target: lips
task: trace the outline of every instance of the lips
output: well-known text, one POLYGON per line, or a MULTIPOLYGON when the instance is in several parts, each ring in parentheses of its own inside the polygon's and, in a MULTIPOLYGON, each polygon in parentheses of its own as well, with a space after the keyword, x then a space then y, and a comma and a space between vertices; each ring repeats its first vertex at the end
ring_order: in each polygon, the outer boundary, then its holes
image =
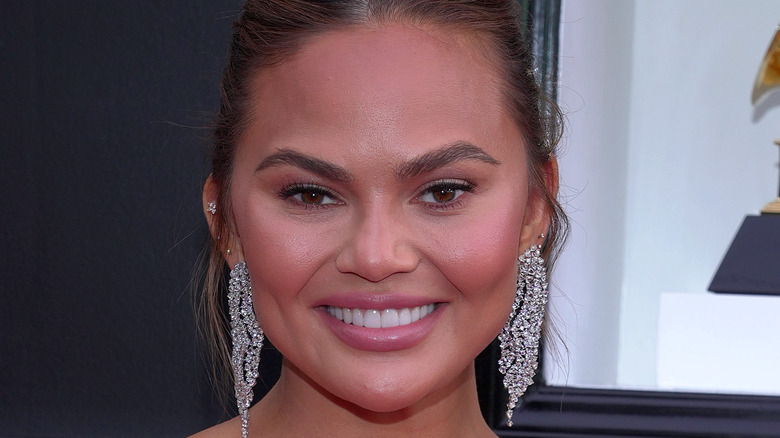
POLYGON ((393 295, 357 294, 345 294, 330 297, 317 304, 316 310, 325 324, 337 338, 347 345, 358 350, 381 352, 395 351, 412 348, 424 340, 433 330, 447 303, 433 301, 429 298, 413 297, 405 297, 393 295))

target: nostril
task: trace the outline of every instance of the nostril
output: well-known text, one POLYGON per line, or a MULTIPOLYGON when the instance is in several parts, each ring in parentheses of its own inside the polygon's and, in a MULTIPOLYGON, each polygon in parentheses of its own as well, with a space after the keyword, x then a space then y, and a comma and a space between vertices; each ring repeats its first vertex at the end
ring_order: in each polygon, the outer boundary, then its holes
POLYGON ((398 245, 383 248, 352 245, 346 245, 336 257, 336 267, 339 272, 355 274, 370 281, 376 282, 396 273, 409 272, 413 271, 419 263, 420 258, 410 245, 398 245))

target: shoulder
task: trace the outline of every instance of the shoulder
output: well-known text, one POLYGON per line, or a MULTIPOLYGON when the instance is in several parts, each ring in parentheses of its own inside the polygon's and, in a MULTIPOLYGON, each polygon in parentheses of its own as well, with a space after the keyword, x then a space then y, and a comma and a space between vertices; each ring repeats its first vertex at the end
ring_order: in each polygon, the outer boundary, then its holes
POLYGON ((190 438, 235 438, 241 436, 241 425, 239 417, 235 417, 229 420, 211 427, 191 436, 190 438))

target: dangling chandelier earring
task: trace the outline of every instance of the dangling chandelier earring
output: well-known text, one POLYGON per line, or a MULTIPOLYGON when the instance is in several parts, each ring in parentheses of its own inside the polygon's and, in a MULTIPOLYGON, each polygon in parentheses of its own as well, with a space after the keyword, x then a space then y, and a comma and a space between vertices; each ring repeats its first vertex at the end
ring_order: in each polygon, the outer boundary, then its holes
POLYGON ((231 271, 228 292, 228 300, 232 342, 233 343, 231 363, 234 375, 235 395, 242 425, 242 437, 247 438, 249 422, 249 408, 253 398, 253 393, 252 389, 258 377, 258 369, 264 334, 258 323, 253 309, 251 284, 246 262, 238 262, 231 271))
POLYGON ((504 375, 503 383, 509 394, 506 414, 508 427, 513 425, 512 416, 519 399, 532 383, 538 364, 538 354, 541 330, 548 294, 548 286, 544 260, 541 256, 541 245, 534 245, 518 258, 517 289, 510 315, 499 336, 501 356, 498 362, 500 372, 504 375))

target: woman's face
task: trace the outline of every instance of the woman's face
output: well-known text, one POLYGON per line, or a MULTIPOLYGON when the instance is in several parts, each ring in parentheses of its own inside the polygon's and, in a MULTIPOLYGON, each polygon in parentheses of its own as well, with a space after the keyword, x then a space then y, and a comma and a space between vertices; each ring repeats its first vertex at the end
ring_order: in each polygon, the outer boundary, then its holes
POLYGON ((344 400, 373 411, 393 411, 449 391, 470 368, 473 358, 498 334, 509 313, 514 294, 517 255, 539 241, 536 236, 547 227, 529 188, 523 137, 505 109, 498 78, 477 46, 465 39, 398 25, 347 30, 317 36, 290 60, 260 72, 254 80, 250 122, 237 147, 230 194, 236 235, 231 263, 244 259, 251 274, 256 314, 271 343, 316 386, 344 400))

